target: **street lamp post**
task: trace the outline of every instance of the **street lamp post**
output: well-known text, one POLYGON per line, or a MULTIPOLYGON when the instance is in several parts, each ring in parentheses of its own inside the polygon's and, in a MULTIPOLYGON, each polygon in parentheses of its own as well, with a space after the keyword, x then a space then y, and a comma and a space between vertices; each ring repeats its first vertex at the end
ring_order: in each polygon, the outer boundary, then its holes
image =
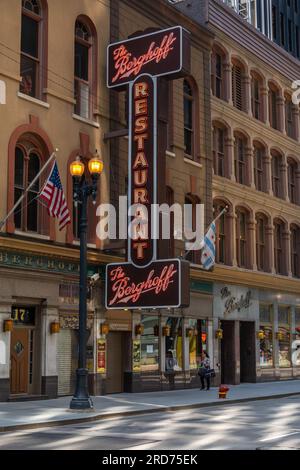
POLYGON ((70 403, 70 409, 83 410, 93 409, 93 404, 88 392, 88 369, 86 368, 87 314, 87 226, 88 222, 87 217, 87 205, 89 196, 92 196, 93 203, 96 203, 98 177, 102 172, 103 168, 103 164, 96 151, 96 155, 88 162, 88 169, 91 176, 91 183, 88 182, 85 176, 86 172, 86 168, 79 156, 70 164, 70 172, 73 178, 73 197, 76 207, 79 203, 81 207, 79 224, 80 240, 80 286, 79 309, 79 354, 78 367, 76 371, 76 388, 75 393, 70 403))

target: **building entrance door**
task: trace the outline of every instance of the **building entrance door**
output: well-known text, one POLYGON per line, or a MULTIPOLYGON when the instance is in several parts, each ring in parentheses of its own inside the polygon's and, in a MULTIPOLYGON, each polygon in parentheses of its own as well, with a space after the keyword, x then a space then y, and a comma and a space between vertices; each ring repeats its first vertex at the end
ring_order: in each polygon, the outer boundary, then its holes
POLYGON ((222 383, 227 384, 235 384, 236 380, 235 379, 235 333, 235 321, 221 321, 221 327, 223 331, 223 338, 221 342, 221 379, 222 383))
POLYGON ((123 332, 110 332, 107 336, 107 366, 106 389, 106 393, 120 393, 124 391, 124 358, 125 354, 123 354, 125 340, 123 332))
POLYGON ((251 322, 241 321, 240 324, 240 382, 256 382, 256 369, 255 346, 255 323, 251 322))
POLYGON ((11 334, 11 375, 10 373, 11 381, 10 386, 11 394, 28 394, 29 370, 29 330, 26 328, 14 328, 11 334))

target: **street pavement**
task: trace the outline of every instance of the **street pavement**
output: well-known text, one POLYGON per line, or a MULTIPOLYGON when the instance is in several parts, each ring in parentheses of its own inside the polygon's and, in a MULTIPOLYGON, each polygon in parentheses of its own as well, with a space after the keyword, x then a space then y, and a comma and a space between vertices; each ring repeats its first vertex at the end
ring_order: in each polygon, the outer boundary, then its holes
POLYGON ((267 450, 300 450, 300 398, 296 396, 282 398, 238 403, 227 402, 221 407, 213 406, 162 413, 158 411, 154 413, 136 416, 120 417, 104 419, 96 422, 30 430, 22 430, 0 434, 0 450, 112 450, 184 450, 252 450, 256 449, 267 450))
MULTIPOLYGON (((118 418, 127 417, 134 415, 158 412, 161 414, 180 409, 184 409, 186 413, 195 413, 197 408, 214 406, 219 409, 221 405, 225 406, 229 403, 241 403, 251 400, 263 400, 271 397, 276 398, 284 396, 296 395, 293 403, 300 401, 300 380, 291 380, 287 381, 237 385, 231 386, 226 400, 218 399, 218 388, 213 388, 209 391, 202 391, 194 389, 132 394, 126 393, 93 397, 94 410, 87 412, 75 412, 69 410, 70 396, 51 400, 46 400, 19 402, 0 403, 0 431, 3 432, 15 429, 26 429, 36 427, 73 424, 106 419, 114 417, 118 418)), ((221 413, 217 409, 215 413, 221 413)))

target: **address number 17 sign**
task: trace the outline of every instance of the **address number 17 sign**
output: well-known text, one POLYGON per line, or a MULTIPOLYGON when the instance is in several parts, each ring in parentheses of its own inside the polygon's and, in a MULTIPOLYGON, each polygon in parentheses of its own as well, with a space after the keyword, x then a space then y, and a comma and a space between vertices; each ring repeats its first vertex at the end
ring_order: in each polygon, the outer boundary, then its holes
POLYGON ((182 306, 188 303, 187 297, 188 273, 186 262, 178 259, 170 260, 157 260, 157 238, 151 238, 151 234, 156 232, 156 228, 151 225, 157 219, 152 216, 152 204, 157 204, 157 77, 164 76, 169 79, 183 76, 189 73, 190 63, 190 54, 189 34, 180 26, 136 36, 130 39, 109 45, 107 54, 108 66, 107 84, 109 88, 116 88, 122 91, 127 85, 129 89, 129 127, 128 172, 128 204, 132 211, 127 218, 130 229, 127 253, 128 263, 115 263, 107 265, 106 278, 106 308, 130 308, 174 306, 182 306), (160 280, 163 288, 158 290, 155 279, 160 280), (132 224, 132 218, 148 222, 132 224))

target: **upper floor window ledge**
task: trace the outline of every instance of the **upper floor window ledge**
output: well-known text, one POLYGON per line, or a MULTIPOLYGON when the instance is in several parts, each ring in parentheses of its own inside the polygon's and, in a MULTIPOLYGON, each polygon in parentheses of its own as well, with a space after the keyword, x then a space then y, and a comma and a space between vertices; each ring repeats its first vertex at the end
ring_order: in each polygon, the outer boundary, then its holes
POLYGON ((50 108, 50 104, 46 102, 36 98, 30 96, 21 92, 18 92, 17 95, 20 98, 35 104, 42 107, 49 109, 50 108))
POLYGON ((184 157, 184 162, 190 164, 199 168, 203 168, 203 165, 200 163, 193 160, 192 158, 188 157, 184 157))
POLYGON ((74 119, 96 128, 100 128, 100 124, 98 122, 85 118, 84 118, 79 115, 73 113, 72 116, 74 119))
POLYGON ((176 154, 173 152, 169 150, 166 150, 166 156, 168 156, 172 158, 176 158, 176 154))
POLYGON ((14 232, 15 235, 21 236, 29 238, 33 238, 43 240, 50 240, 50 237, 46 235, 44 235, 34 232, 28 232, 16 229, 14 232))

